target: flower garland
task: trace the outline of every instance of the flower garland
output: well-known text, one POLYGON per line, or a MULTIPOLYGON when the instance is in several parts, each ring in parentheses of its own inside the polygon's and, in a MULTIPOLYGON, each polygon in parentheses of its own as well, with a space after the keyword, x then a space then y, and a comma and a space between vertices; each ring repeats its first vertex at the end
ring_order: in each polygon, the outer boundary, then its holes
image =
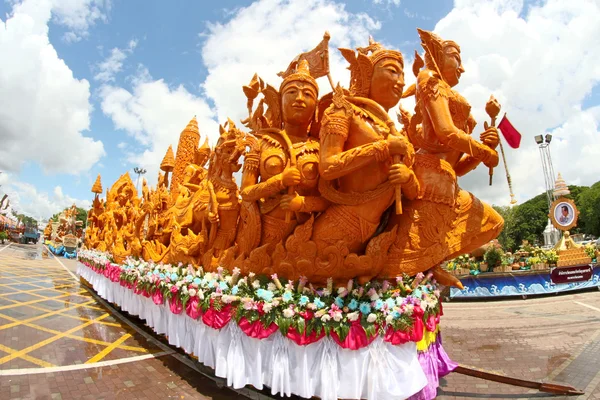
POLYGON ((325 288, 315 288, 303 277, 297 282, 281 282, 276 273, 270 277, 250 275, 242 277, 237 267, 230 272, 220 267, 216 272, 207 272, 189 265, 169 265, 128 258, 122 266, 113 263, 109 254, 85 249, 78 254, 79 261, 96 272, 140 295, 151 297, 155 304, 168 304, 173 313, 179 314, 185 310, 186 314, 195 319, 200 318, 210 326, 219 330, 233 318, 247 335, 263 339, 277 330, 302 345, 317 341, 327 334, 343 347, 355 349, 366 346, 378 335, 384 336, 384 340, 396 344, 422 340, 424 329, 435 332, 442 312, 439 290, 431 275, 421 273, 414 277, 399 277, 394 281, 373 281, 360 286, 352 279, 345 286, 334 288, 331 278, 325 288))

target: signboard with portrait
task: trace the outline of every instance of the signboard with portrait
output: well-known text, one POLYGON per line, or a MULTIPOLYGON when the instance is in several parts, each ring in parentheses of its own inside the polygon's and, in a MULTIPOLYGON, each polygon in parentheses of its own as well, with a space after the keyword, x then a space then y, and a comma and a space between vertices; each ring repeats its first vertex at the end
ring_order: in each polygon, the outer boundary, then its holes
POLYGON ((565 198, 559 198, 552 203, 550 210, 550 218, 553 224, 557 229, 566 231, 576 226, 579 213, 573 200, 565 198))

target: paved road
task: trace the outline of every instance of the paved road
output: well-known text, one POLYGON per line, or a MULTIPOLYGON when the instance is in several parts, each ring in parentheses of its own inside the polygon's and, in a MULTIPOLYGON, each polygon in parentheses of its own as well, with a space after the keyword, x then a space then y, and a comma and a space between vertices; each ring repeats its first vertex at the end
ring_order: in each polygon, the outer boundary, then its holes
MULTIPOLYGON (((451 357, 462 364, 500 372, 510 376, 531 380, 542 380, 568 384, 586 392, 581 398, 600 399, 600 291, 592 291, 577 294, 494 302, 447 303, 444 308, 445 315, 443 319, 444 345, 451 357)), ((470 398, 558 398, 527 390, 451 373, 444 382, 439 394, 439 399, 470 398)))
POLYGON ((70 260, 41 257, 41 246, 12 244, 8 247, 0 246, 0 399, 90 399, 238 399, 243 397, 228 389, 219 389, 213 381, 204 377, 193 369, 193 363, 184 364, 185 359, 139 329, 126 323, 122 316, 99 302, 83 287, 73 273, 77 264, 70 260))
MULTIPOLYGON (((74 275, 77 263, 73 260, 41 258, 41 246, 14 244, 8 247, 0 246, 0 399, 236 399, 243 398, 239 392, 221 389, 211 380, 202 376, 189 361, 144 332, 140 327, 94 297, 82 286, 74 275)), ((582 399, 600 399, 600 291, 571 295, 498 302, 446 303, 443 322, 444 345, 451 357, 462 364, 497 371, 514 377, 567 383, 586 391, 582 399)), ((454 374, 442 381, 438 399, 462 399, 485 398, 508 399, 531 398, 560 398, 541 393, 454 374)))

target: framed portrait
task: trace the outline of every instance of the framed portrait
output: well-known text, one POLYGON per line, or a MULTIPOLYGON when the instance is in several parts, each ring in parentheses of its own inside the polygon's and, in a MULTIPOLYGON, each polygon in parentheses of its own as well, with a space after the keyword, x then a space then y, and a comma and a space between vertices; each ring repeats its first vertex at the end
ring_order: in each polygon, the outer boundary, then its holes
POLYGON ((560 198, 553 202, 550 209, 550 217, 553 224, 557 229, 565 231, 571 229, 576 226, 579 213, 573 200, 564 198, 560 198))

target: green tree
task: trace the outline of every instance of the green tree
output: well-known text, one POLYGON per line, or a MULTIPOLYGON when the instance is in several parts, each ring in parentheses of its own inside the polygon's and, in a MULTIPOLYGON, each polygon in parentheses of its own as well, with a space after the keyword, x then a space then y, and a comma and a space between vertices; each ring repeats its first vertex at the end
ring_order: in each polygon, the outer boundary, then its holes
POLYGON ((514 228, 515 212, 516 207, 504 206, 495 206, 494 204, 493 208, 503 217, 504 221, 504 227, 503 231, 499 234, 498 240, 504 249, 508 251, 514 251, 517 246, 514 237, 515 226, 514 228))
MULTIPOLYGON (((87 210, 83 208, 79 207, 77 207, 77 214, 76 219, 77 221, 81 221, 83 222, 83 226, 85 227, 87 219, 87 210)), ((53 214, 53 216, 49 219, 55 222, 59 222, 59 217, 61 213, 70 208, 71 207, 67 207, 63 211, 53 214)))
POLYGON ((596 236, 600 236, 600 181, 585 190, 580 192, 576 199, 576 203, 580 212, 580 218, 579 216, 578 224, 581 228, 582 233, 590 234, 596 236))

